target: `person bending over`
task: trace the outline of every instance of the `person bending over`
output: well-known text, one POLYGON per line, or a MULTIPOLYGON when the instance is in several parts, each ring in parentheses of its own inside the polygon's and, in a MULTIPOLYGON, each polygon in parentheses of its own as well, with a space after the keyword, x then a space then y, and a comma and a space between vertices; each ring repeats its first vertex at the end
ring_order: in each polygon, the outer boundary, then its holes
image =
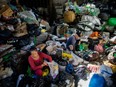
POLYGON ((74 35, 70 36, 66 43, 66 46, 69 51, 75 51, 75 45, 77 42, 77 46, 78 45, 80 41, 79 38, 81 37, 82 33, 79 31, 77 31, 74 35))
POLYGON ((50 62, 52 62, 52 60, 51 56, 48 55, 42 52, 38 52, 36 48, 35 47, 31 47, 30 51, 31 55, 29 56, 28 61, 32 70, 34 71, 36 75, 41 76, 42 76, 42 69, 44 66, 48 66, 46 62, 43 61, 46 60, 50 62))

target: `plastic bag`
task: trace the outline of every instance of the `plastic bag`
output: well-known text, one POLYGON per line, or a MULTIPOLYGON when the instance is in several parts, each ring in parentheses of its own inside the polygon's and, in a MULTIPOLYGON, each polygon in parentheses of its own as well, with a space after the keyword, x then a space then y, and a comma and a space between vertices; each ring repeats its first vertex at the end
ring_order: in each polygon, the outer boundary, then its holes
POLYGON ((99 87, 106 87, 106 82, 103 76, 102 76, 98 74, 94 74, 91 79, 89 85, 89 87, 96 87, 99 83, 99 87))
POLYGON ((104 51, 103 46, 99 44, 97 45, 95 45, 94 50, 100 53, 103 53, 104 51))
POLYGON ((20 37, 28 34, 27 27, 26 23, 24 22, 20 24, 16 27, 14 35, 16 37, 20 37))
POLYGON ((92 23, 97 25, 101 25, 100 20, 99 21, 98 17, 95 16, 83 15, 81 19, 81 21, 87 21, 92 22, 92 23))
POLYGON ((86 10, 90 15, 94 16, 98 16, 98 15, 100 12, 101 11, 97 8, 96 7, 94 4, 89 4, 89 3, 85 5, 86 10))
POLYGON ((108 24, 111 26, 116 26, 116 18, 111 18, 108 20, 108 24))
POLYGON ((113 54, 115 51, 111 52, 110 52, 107 57, 108 57, 109 60, 115 59, 114 58, 113 54))
POLYGON ((107 66, 103 65, 100 67, 100 73, 105 77, 110 77, 113 73, 111 68, 107 66))
POLYGON ((82 59, 72 52, 71 53, 72 57, 73 56, 72 60, 73 58, 73 64, 74 66, 78 65, 78 64, 83 62, 83 59, 82 59))
POLYGON ((53 78, 54 79, 55 79, 59 72, 59 68, 57 63, 53 61, 51 62, 47 62, 50 69, 50 73, 53 78))
POLYGON ((89 31, 93 30, 95 26, 92 22, 86 21, 81 21, 81 22, 77 24, 78 28, 83 31, 89 31))
POLYGON ((64 20, 66 23, 70 23, 74 21, 76 17, 74 12, 72 11, 66 11, 64 14, 64 20))
POLYGON ((36 18, 33 12, 31 11, 22 11, 24 12, 19 12, 17 15, 22 18, 25 19, 23 20, 29 24, 38 24, 39 23, 36 18))
POLYGON ((72 64, 67 64, 66 68, 65 69, 66 72, 70 74, 74 73, 74 68, 72 64))
POLYGON ((13 74, 13 70, 12 69, 8 67, 4 69, 4 67, 1 68, 1 65, 0 67, 0 79, 3 79, 12 75, 13 74))
POLYGON ((88 75, 87 70, 87 69, 85 65, 79 65, 75 70, 74 69, 75 73, 79 78, 80 79, 86 80, 87 78, 87 73, 88 75))

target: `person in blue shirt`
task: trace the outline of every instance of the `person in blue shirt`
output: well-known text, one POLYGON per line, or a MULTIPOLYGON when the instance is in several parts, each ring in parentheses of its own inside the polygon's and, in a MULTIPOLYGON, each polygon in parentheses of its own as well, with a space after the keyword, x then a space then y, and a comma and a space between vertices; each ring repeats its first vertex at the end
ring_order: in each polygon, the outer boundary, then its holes
POLYGON ((74 51, 75 49, 75 44, 77 43, 78 46, 80 39, 79 38, 81 37, 82 33, 81 31, 77 31, 76 33, 69 37, 69 38, 66 43, 66 46, 69 51, 74 51))

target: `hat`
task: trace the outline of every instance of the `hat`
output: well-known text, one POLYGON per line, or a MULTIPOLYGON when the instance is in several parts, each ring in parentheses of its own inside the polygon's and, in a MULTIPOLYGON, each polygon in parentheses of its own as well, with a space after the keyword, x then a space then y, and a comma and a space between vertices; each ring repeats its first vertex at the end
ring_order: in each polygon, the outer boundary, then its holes
POLYGON ((80 37, 82 32, 81 31, 77 31, 76 34, 80 37))

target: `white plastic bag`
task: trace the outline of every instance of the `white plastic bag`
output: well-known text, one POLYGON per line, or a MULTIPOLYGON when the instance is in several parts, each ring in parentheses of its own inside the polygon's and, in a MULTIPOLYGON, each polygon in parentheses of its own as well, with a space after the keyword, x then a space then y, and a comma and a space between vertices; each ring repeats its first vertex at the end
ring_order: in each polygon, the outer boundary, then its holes
POLYGON ((78 64, 83 62, 83 59, 82 59, 72 52, 71 51, 71 55, 73 56, 72 60, 73 58, 73 65, 78 65, 78 64))
POLYGON ((13 74, 13 70, 12 69, 8 67, 4 69, 4 68, 0 66, 0 79, 3 79, 8 77, 12 75, 13 74))
POLYGON ((59 67, 57 63, 53 61, 51 62, 47 62, 50 69, 50 73, 53 78, 54 79, 55 79, 59 72, 59 67))
POLYGON ((18 16, 24 19, 26 23, 27 22, 29 24, 38 24, 39 23, 34 14, 32 11, 22 11, 24 12, 20 12, 19 11, 18 16))
POLYGON ((100 20, 99 21, 98 17, 95 16, 83 15, 81 19, 81 21, 88 21, 92 23, 97 25, 101 25, 100 20))
POLYGON ((18 77, 16 87, 18 87, 20 82, 24 76, 24 74, 20 74, 18 77))
POLYGON ((113 51, 109 53, 107 57, 108 57, 108 60, 114 59, 113 54, 115 51, 113 51))

